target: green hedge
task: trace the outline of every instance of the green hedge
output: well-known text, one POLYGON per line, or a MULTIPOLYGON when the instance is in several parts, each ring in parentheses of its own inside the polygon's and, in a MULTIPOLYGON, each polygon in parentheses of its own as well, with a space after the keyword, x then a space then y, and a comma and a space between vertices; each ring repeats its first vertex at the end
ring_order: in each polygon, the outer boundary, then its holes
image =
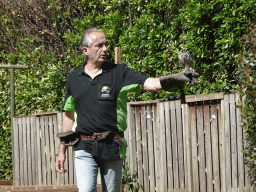
POLYGON ((243 55, 239 56, 240 61, 239 72, 239 86, 240 84, 239 90, 243 98, 243 102, 238 105, 242 112, 243 116, 243 127, 245 131, 245 148, 244 152, 245 156, 245 163, 250 169, 249 173, 253 179, 253 183, 256 187, 256 127, 256 25, 251 23, 250 28, 251 32, 244 36, 244 42, 243 55))

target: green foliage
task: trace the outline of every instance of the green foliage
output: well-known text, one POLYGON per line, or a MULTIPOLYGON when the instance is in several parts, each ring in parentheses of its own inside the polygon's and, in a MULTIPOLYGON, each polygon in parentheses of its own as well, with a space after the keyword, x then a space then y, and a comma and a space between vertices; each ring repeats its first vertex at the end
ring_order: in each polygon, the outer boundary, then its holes
POLYGON ((241 37, 247 31, 246 22, 249 22, 253 18, 255 18, 255 13, 253 3, 246 1, 212 1, 208 3, 202 3, 202 1, 192 1, 183 6, 178 17, 174 22, 176 27, 174 30, 179 30, 180 27, 183 32, 172 41, 177 40, 181 43, 174 49, 187 50, 191 52, 195 62, 196 71, 201 74, 198 85, 192 88, 187 88, 187 93, 193 93, 202 94, 214 92, 232 92, 236 90, 237 86, 236 76, 238 64, 236 57, 240 52, 241 48, 241 37))
POLYGON ((0 176, 1 174, 0 180, 3 179, 8 180, 12 179, 12 151, 10 150, 11 148, 11 132, 9 128, 8 130, 5 123, 1 121, 2 123, 2 125, 0 131, 1 138, 4 138, 0 140, 0 176))
POLYGON ((125 184, 129 185, 129 191, 132 192, 136 192, 140 191, 140 190, 142 187, 139 181, 133 177, 131 170, 131 167, 128 167, 127 163, 126 165, 123 165, 122 178, 122 183, 125 184))
MULTIPOLYGON (((30 3, 23 5, 14 3, 11 1, 1 1, 0 5, 1 15, 1 19, 0 32, 3 32, 0 38, 0 64, 26 65, 30 68, 25 70, 15 69, 15 95, 16 115, 27 115, 33 113, 60 110, 64 97, 66 77, 69 71, 72 67, 63 48, 65 44, 62 37, 63 30, 58 28, 53 17, 59 14, 63 14, 68 13, 67 9, 67 5, 60 9, 55 5, 55 10, 51 10, 47 5, 39 1, 30 3)), ((1 136, 0 143, 1 150, 0 167, 0 179, 12 179, 11 136, 10 111, 10 70, 0 68, 0 75, 1 80, 0 87, 1 96, 0 99, 0 120, 1 124, 0 135, 1 136)), ((61 20, 56 22, 62 22, 60 17, 57 17, 61 20)), ((60 25, 65 27, 65 23, 60 25)), ((73 16, 70 12, 69 17, 73 16)), ((57 0, 55 3, 58 4, 57 0)))
POLYGON ((256 27, 255 22, 253 26, 253 23, 250 28, 251 30, 249 34, 244 36, 243 55, 238 57, 241 63, 239 67, 239 83, 240 87, 239 90, 243 98, 243 102, 238 107, 240 108, 243 115, 243 128, 246 133, 245 139, 246 143, 244 152, 245 156, 245 163, 250 169, 249 173, 253 179, 253 183, 256 189, 256 27))
MULTIPOLYGON (((102 28, 109 41, 109 49, 110 55, 109 60, 113 60, 114 52, 114 47, 118 46, 122 47, 122 62, 138 72, 150 77, 160 76, 181 71, 178 61, 178 53, 189 50, 194 60, 196 71, 200 73, 199 83, 193 87, 187 85, 183 88, 186 94, 202 94, 216 92, 233 92, 237 91, 240 74, 239 64, 243 46, 242 36, 248 32, 247 24, 251 21, 255 21, 255 0, 217 0, 211 1, 195 0, 191 1, 169 0, 113 0, 109 1, 103 0, 60 0, 28 1, 21 3, 17 1, 6 0, 0 2, 0 63, 11 64, 27 65, 31 68, 24 70, 15 70, 16 88, 16 115, 25 115, 36 112, 60 110, 64 97, 66 77, 70 71, 80 66, 83 60, 83 56, 79 48, 80 39, 85 29, 93 27, 102 28)), ((1 138, 10 135, 10 70, 0 69, 1 81, 0 85, 1 99, 0 106, 1 138)), ((6 154, 6 160, 0 160, 0 170, 7 170, 5 174, 0 173, 0 179, 11 178, 11 151, 10 143, 6 144, 6 140, 0 140, 1 153, 6 154)), ((129 100, 148 100, 180 95, 180 92, 162 92, 145 92, 139 96, 130 95, 129 100)))

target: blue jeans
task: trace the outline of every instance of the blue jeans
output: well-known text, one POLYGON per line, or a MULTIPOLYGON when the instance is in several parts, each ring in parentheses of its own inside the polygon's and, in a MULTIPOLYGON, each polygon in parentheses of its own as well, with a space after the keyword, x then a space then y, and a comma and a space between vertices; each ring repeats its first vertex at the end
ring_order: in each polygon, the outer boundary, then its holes
POLYGON ((102 184, 103 192, 119 192, 120 190, 122 171, 123 161, 122 159, 116 160, 100 160, 95 158, 89 153, 84 150, 79 150, 75 151, 75 166, 77 181, 79 192, 96 192, 97 190, 97 182, 98 168, 100 168, 102 184))

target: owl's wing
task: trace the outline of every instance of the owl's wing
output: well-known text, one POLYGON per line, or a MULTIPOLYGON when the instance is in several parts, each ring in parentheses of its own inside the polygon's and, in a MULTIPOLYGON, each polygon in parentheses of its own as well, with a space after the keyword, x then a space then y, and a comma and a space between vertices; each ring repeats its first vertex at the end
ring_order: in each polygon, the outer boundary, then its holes
POLYGON ((179 63, 184 70, 185 68, 184 55, 184 53, 179 53, 178 55, 179 63))
POLYGON ((187 62, 187 68, 190 69, 188 68, 194 69, 193 59, 192 58, 189 52, 190 51, 187 51, 185 52, 187 61, 186 64, 187 62))

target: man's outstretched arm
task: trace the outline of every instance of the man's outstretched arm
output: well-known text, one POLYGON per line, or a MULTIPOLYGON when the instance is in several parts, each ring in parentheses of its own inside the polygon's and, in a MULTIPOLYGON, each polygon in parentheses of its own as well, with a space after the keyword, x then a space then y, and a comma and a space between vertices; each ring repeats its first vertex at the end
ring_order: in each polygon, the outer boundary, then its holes
POLYGON ((158 91, 162 90, 161 84, 160 83, 160 79, 158 78, 147 78, 145 82, 144 81, 143 90, 148 91, 158 91))
POLYGON ((187 72, 185 73, 180 73, 172 74, 155 78, 148 78, 145 82, 143 86, 143 90, 148 91, 157 91, 162 90, 169 91, 173 91, 182 87, 185 82, 189 82, 191 85, 191 83, 193 79, 198 77, 200 75, 194 72, 187 72))

